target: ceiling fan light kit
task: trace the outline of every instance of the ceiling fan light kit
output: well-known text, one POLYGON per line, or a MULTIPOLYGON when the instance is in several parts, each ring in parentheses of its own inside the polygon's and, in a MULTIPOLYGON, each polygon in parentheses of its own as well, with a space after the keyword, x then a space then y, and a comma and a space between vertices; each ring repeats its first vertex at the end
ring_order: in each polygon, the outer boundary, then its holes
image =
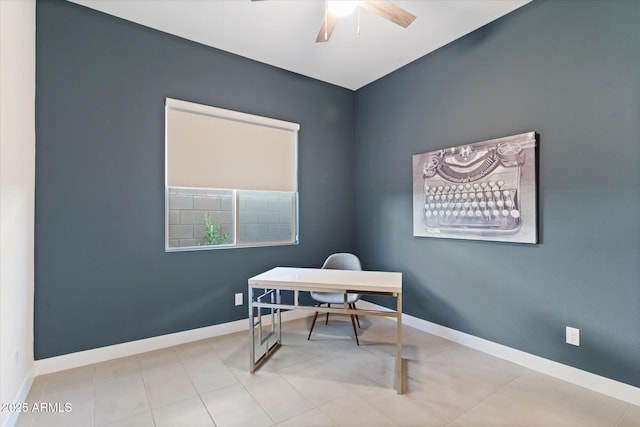
MULTIPOLYGON (((338 19, 349 15, 360 8, 368 11, 392 22, 406 29, 416 18, 416 16, 402 8, 387 0, 361 0, 357 1, 345 0, 325 0, 325 15, 319 32, 315 42, 325 42, 329 41, 338 19)), ((357 33, 360 34, 359 21, 358 26, 357 33)), ((255 2, 259 0, 251 0, 255 2)))
POLYGON ((338 17, 344 17, 349 15, 353 13, 356 9, 358 5, 358 1, 344 0, 327 0, 327 8, 330 13, 338 17))
MULTIPOLYGON (((406 29, 416 18, 416 16, 402 8, 387 0, 362 0, 358 1, 338 0, 326 0, 325 16, 319 33, 315 42, 325 42, 329 40, 334 29, 338 18, 350 15, 359 7, 390 21, 406 29)), ((360 34, 358 22, 358 34, 360 34)))

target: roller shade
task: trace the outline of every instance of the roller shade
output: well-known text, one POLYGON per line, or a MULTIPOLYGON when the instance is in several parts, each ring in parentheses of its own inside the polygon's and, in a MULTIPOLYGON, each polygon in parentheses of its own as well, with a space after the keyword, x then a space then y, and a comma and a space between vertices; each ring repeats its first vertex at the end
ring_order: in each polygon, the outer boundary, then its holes
POLYGON ((298 124, 167 98, 166 103, 166 179, 168 187, 220 188, 246 190, 284 191, 297 192, 297 138, 298 124))

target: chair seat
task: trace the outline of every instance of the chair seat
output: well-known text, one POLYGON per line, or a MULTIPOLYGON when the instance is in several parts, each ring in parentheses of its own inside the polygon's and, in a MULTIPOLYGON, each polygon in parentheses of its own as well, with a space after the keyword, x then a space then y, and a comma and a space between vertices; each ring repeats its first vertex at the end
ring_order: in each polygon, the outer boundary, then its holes
MULTIPOLYGON (((314 292, 310 292, 312 298, 316 301, 320 303, 331 304, 344 304, 344 294, 340 293, 330 293, 314 292)), ((361 298, 361 294, 347 293, 347 303, 352 304, 356 302, 361 298)))
MULTIPOLYGON (((361 271, 362 269, 361 264, 357 256, 349 253, 334 253, 327 258, 322 266, 322 269, 352 270, 361 271)), ((319 304, 333 304, 340 305, 345 303, 345 293, 315 292, 310 292, 311 297, 319 304)), ((355 304, 362 296, 356 293, 348 293, 346 296, 346 301, 350 309, 355 309, 355 304)), ((360 328, 358 316, 349 312, 357 346, 359 343, 356 327, 356 320, 360 328)), ((310 340, 319 312, 317 310, 314 315, 307 340, 310 340)), ((329 314, 327 311, 325 324, 328 324, 329 314)))

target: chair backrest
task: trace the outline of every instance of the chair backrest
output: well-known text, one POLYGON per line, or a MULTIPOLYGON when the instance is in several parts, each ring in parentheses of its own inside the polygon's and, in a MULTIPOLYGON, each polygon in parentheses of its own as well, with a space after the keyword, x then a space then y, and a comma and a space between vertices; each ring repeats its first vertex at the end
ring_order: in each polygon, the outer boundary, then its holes
POLYGON ((362 270, 361 264, 359 259, 356 255, 349 253, 336 253, 329 256, 325 261, 321 269, 328 269, 351 270, 362 270))

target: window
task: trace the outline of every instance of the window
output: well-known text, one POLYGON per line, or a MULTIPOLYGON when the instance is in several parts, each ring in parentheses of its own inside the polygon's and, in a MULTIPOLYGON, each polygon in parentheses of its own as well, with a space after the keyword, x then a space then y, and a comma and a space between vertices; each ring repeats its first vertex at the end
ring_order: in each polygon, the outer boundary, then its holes
POLYGON ((165 250, 170 251, 269 245, 297 244, 298 239, 297 146, 298 124, 167 98, 166 103, 166 174, 166 236, 165 250))

